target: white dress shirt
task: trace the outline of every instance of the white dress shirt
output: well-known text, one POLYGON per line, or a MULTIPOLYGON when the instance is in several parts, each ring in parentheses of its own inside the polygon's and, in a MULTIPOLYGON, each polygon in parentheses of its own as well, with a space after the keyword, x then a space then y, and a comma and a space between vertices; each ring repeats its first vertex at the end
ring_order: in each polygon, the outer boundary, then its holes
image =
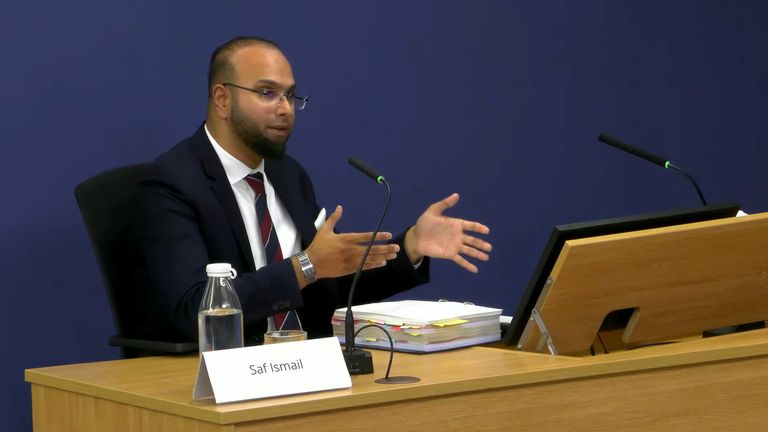
POLYGON ((247 234, 256 269, 263 267, 267 264, 255 208, 255 193, 244 178, 248 175, 260 171, 264 176, 264 184, 267 197, 267 206, 277 234, 283 257, 286 258, 297 253, 301 250, 301 242, 296 227, 279 198, 276 194, 264 170, 264 160, 253 170, 230 154, 220 146, 210 133, 206 124, 205 131, 211 143, 223 166, 241 213, 247 234))

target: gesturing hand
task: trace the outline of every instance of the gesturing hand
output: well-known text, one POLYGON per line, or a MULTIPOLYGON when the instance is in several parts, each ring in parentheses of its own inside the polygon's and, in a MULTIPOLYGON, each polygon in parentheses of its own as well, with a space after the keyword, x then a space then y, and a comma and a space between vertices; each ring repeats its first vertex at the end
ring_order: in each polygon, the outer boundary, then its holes
POLYGON ((406 252, 413 263, 417 262, 424 256, 435 258, 450 259, 460 266, 475 274, 478 268, 463 256, 467 256, 484 261, 489 259, 488 253, 493 249, 491 244, 467 233, 472 232, 486 235, 490 231, 488 227, 480 223, 446 216, 441 213, 454 206, 459 201, 459 195, 455 193, 448 197, 431 205, 427 209, 418 219, 415 226, 410 229, 406 235, 405 244, 406 252))
MULTIPOLYGON (((338 205, 325 223, 318 231, 312 242, 306 251, 315 268, 318 278, 327 278, 343 276, 354 273, 359 265, 366 247, 373 232, 361 233, 335 233, 334 229, 342 214, 342 207, 338 205)), ((364 270, 385 266, 387 260, 395 259, 400 247, 396 244, 380 244, 372 246, 363 268, 364 270)), ((385 241, 392 239, 392 234, 388 232, 378 232, 375 241, 385 241)))

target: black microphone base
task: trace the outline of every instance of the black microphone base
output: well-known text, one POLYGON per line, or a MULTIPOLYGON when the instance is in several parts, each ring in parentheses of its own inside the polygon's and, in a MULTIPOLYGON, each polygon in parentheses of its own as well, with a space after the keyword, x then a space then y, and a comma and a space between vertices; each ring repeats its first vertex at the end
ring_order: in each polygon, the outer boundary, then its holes
POLYGON ((342 350, 343 355, 348 371, 351 375, 364 374, 372 374, 374 371, 373 367, 372 356, 370 352, 357 348, 347 349, 342 350))

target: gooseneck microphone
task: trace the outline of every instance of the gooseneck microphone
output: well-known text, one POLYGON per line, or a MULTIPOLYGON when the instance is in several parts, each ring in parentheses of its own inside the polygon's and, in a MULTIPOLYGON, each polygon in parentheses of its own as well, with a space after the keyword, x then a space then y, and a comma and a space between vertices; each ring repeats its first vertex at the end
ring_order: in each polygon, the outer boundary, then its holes
POLYGON ((377 173, 377 172, 368 166, 358 159, 351 157, 347 160, 351 165, 359 170, 378 183, 385 183, 385 178, 377 173))
POLYGON ((602 133, 598 136, 598 140, 604 143, 626 152, 634 155, 664 168, 670 168, 682 174, 689 179, 695 188, 700 199, 703 205, 708 205, 699 186, 695 180, 690 174, 673 164, 668 160, 660 156, 635 147, 625 143, 611 136, 604 133, 602 133))
POLYGON ((345 347, 343 354, 348 370, 350 374, 366 374, 373 373, 373 364, 370 352, 355 347, 354 319, 352 309, 352 304, 355 290, 363 269, 365 263, 388 208, 391 196, 391 189, 385 178, 359 160, 351 157, 348 160, 351 165, 359 170, 378 183, 386 185, 387 195, 386 203, 362 257, 361 261, 355 273, 350 287, 345 318, 345 347))

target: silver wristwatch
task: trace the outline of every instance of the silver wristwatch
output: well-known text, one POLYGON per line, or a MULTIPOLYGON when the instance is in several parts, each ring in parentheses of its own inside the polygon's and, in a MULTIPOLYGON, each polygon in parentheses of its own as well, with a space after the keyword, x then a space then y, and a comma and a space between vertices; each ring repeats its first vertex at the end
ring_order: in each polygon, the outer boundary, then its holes
POLYGON ((317 280, 317 276, 313 265, 305 251, 300 251, 296 256, 300 264, 302 272, 307 283, 309 284, 313 283, 317 280))

